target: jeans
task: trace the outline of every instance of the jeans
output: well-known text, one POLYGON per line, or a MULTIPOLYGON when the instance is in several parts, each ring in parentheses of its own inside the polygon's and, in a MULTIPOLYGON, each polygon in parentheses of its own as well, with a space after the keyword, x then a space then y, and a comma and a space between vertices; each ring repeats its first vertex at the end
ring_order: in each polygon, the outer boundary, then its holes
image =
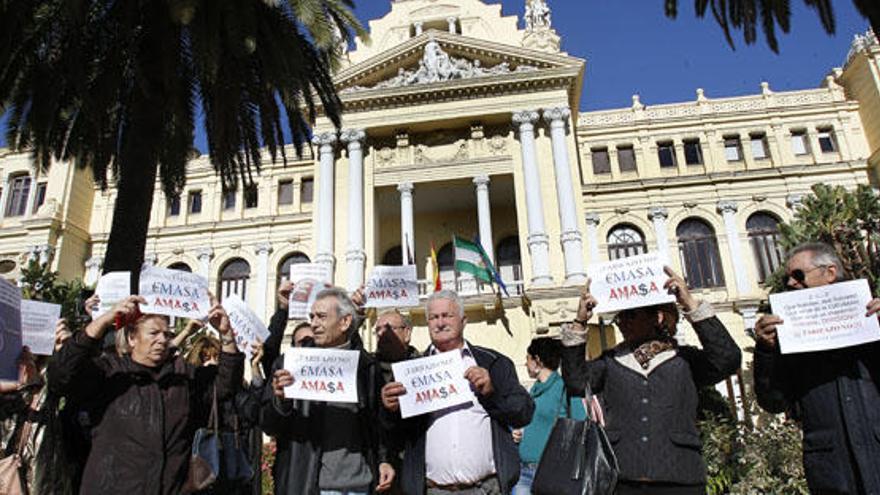
POLYGON ((512 495, 531 495, 531 488, 536 470, 538 464, 532 463, 522 463, 519 480, 517 484, 512 491, 512 495))

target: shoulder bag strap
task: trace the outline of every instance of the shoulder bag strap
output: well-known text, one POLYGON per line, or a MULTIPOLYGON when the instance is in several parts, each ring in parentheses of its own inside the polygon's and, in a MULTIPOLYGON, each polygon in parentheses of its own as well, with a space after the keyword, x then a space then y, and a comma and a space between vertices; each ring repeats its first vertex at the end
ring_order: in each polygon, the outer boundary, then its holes
POLYGON ((35 392, 30 402, 26 411, 24 424, 22 426, 16 451, 19 457, 23 456, 31 431, 33 423, 31 420, 31 416, 35 413, 36 409, 39 405, 40 396, 40 392, 35 392))
POLYGON ((209 426, 215 434, 219 432, 218 406, 217 397, 217 388, 215 383, 212 388, 212 403, 210 415, 209 420, 209 426))

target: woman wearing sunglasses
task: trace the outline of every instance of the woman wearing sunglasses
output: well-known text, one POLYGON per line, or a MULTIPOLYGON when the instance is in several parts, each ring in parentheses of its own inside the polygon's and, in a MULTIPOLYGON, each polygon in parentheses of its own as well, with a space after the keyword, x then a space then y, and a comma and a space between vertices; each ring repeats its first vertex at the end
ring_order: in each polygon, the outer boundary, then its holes
POLYGON ((563 351, 562 367, 564 380, 571 393, 583 395, 586 386, 600 396, 605 408, 606 432, 613 446, 620 468, 618 494, 705 494, 706 466, 701 454, 701 443, 697 426, 698 388, 712 385, 737 371, 741 361, 741 351, 708 303, 696 301, 683 279, 667 267, 666 272, 669 278, 664 287, 676 297, 677 305, 672 303, 626 310, 619 313, 614 321, 625 338, 622 343, 593 360, 585 361, 586 326, 598 301, 589 293, 589 282, 580 299, 577 318, 562 331, 563 351), (674 337, 679 319, 679 305, 692 325, 703 348, 679 345, 674 337))

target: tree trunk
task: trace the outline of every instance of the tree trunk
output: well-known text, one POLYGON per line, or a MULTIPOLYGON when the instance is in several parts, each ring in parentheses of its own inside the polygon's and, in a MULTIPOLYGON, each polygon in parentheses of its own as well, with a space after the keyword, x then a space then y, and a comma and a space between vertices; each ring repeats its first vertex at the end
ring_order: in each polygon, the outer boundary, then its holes
POLYGON ((120 164, 118 179, 116 184, 117 194, 114 207, 114 213, 103 268, 104 273, 112 271, 130 271, 132 275, 132 293, 138 293, 138 283, 140 271, 144 261, 146 242, 158 168, 157 146, 162 129, 161 115, 155 110, 162 107, 161 102, 140 93, 134 100, 130 113, 130 126, 126 131, 118 159, 120 164))

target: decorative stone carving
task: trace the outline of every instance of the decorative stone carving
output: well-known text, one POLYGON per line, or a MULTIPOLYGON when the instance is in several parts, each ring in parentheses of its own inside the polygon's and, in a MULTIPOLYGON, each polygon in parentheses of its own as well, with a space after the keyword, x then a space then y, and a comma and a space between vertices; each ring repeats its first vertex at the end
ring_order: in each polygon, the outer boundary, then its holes
POLYGON ((857 54, 867 50, 873 45, 878 44, 878 39, 873 30, 869 29, 864 35, 855 34, 851 47, 846 59, 846 65, 848 65, 857 54))
POLYGON ((527 0, 525 11, 526 31, 534 31, 552 28, 551 10, 544 0, 527 0))
POLYGON ((537 70, 535 66, 521 65, 513 69, 507 61, 491 67, 483 67, 480 61, 453 57, 446 53, 436 40, 432 39, 425 45, 422 59, 421 59, 417 68, 410 70, 402 68, 398 69, 398 74, 393 78, 380 82, 371 87, 355 86, 343 89, 340 93, 348 93, 368 89, 395 88, 460 79, 466 79, 524 72, 529 72, 537 70))
POLYGON ((503 136, 499 135, 495 135, 488 139, 487 143, 487 147, 490 155, 495 156, 508 154, 507 143, 507 139, 503 136))
POLYGON ((384 147, 379 149, 376 153, 376 159, 378 167, 384 167, 393 164, 395 156, 395 149, 388 147, 384 147))

